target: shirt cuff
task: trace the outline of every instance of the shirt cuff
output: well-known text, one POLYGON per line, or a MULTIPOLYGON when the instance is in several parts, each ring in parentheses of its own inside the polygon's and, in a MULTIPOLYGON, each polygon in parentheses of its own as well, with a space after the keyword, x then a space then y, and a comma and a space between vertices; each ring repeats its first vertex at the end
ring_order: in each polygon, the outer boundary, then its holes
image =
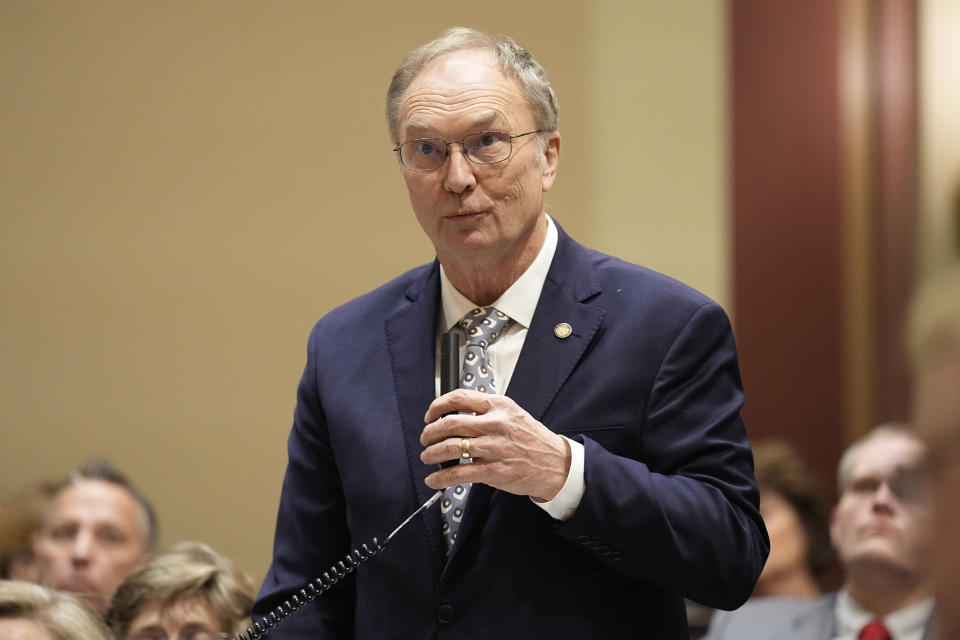
POLYGON ((584 473, 584 449, 583 444, 562 436, 567 440, 571 453, 571 463, 566 481, 556 496, 551 501, 542 501, 530 498, 536 505, 543 509, 552 517, 557 520, 564 521, 571 518, 579 505, 585 490, 584 473))

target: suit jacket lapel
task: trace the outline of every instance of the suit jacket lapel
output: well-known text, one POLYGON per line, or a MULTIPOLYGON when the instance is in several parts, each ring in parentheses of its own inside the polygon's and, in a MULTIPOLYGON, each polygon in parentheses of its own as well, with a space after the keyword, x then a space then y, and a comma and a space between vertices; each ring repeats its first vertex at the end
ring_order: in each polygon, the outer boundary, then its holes
MULTIPOLYGON (((435 493, 424 484, 425 477, 435 469, 422 463, 419 456, 423 448, 419 440, 424 425, 423 416, 435 396, 436 321, 438 316, 439 292, 439 269, 436 260, 423 279, 412 284, 405 293, 406 302, 385 319, 385 329, 399 413, 404 434, 408 464, 413 481, 418 507, 435 493)), ((441 538, 441 521, 439 509, 431 508, 422 513, 428 542, 436 557, 438 570, 443 560, 444 543, 441 538)))
POLYGON ((516 367, 506 394, 513 399, 536 419, 541 419, 576 366, 601 325, 605 312, 602 308, 589 305, 587 301, 601 291, 594 275, 592 263, 588 260, 584 249, 558 228, 560 235, 556 253, 543 288, 516 367), (567 337, 560 337, 554 332, 563 322, 570 326, 572 333, 567 337))
MULTIPOLYGON (((599 328, 605 313, 603 309, 585 303, 601 290, 594 276, 593 267, 583 247, 572 240, 558 225, 558 245, 520 355, 506 393, 537 420, 541 419, 576 366, 599 328), (553 331, 559 323, 568 323, 572 329, 572 334, 566 338, 557 337, 553 331)), ((487 485, 474 484, 471 488, 458 536, 461 540, 467 537, 481 514, 486 510, 494 490, 487 485)), ((453 550, 452 561, 462 544, 458 543, 453 550)))

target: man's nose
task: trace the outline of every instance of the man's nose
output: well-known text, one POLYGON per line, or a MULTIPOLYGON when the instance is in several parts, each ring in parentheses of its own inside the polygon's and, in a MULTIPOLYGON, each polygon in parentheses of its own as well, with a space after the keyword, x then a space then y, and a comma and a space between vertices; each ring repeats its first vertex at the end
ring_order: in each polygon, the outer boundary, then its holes
POLYGON ((89 561, 93 552, 93 547, 94 543, 93 536, 88 532, 81 531, 76 534, 71 547, 71 561, 77 564, 85 563, 89 561))
POLYGON ((882 481, 875 491, 873 497, 873 501, 874 509, 889 509, 895 500, 896 496, 891 489, 890 484, 886 481, 882 481))
POLYGON ((458 144, 454 147, 451 143, 448 149, 448 156, 445 169, 444 186, 450 192, 462 194, 476 186, 475 165, 466 156, 462 146, 458 144))

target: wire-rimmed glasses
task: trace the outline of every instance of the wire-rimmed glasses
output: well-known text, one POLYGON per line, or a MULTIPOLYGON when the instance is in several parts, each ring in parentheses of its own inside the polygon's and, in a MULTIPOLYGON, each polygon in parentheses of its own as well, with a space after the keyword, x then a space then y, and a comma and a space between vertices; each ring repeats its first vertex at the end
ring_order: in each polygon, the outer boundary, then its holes
POLYGON ((397 152, 401 163, 406 169, 423 172, 436 170, 442 166, 450 154, 450 145, 459 144, 468 160, 476 164, 492 164, 505 161, 512 155, 512 139, 543 132, 539 130, 513 135, 506 132, 493 130, 471 133, 458 142, 448 142, 440 138, 429 137, 412 139, 396 145, 392 151, 397 152))

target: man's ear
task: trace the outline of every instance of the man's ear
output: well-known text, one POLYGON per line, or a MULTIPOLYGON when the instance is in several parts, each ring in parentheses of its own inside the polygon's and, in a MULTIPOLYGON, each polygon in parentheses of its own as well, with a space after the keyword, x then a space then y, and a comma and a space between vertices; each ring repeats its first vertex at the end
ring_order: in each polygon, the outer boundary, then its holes
POLYGON ((561 138, 560 133, 555 131, 549 134, 545 144, 544 155, 542 159, 543 165, 543 174, 542 189, 544 192, 549 191, 557 175, 561 143, 561 138))
POLYGON ((830 514, 829 531, 832 546, 836 552, 838 550, 838 543, 840 535, 837 512, 837 508, 835 505, 831 510, 830 514))

